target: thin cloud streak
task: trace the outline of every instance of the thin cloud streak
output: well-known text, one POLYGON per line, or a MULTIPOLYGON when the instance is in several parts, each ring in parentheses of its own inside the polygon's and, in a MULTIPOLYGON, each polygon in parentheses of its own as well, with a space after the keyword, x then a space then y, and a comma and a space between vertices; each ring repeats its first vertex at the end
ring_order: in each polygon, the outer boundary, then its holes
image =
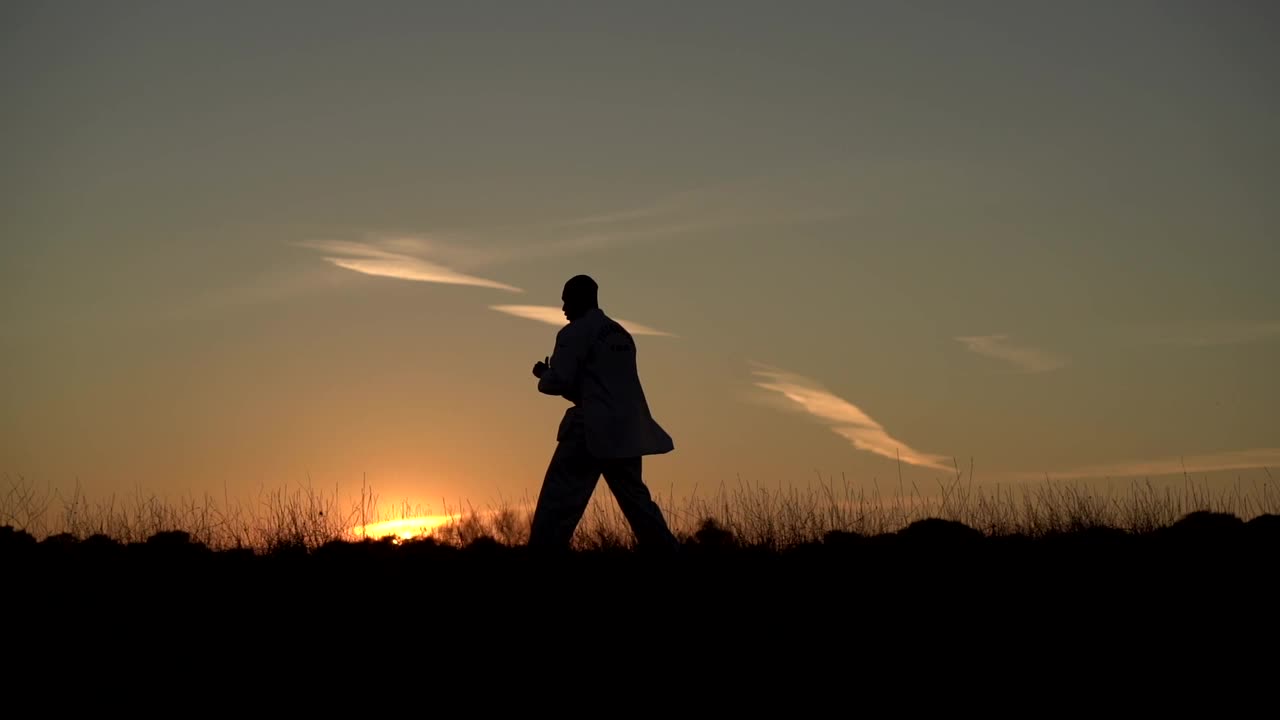
POLYGON ((1156 339, 1156 343, 1192 347, 1208 347, 1239 344, 1261 341, 1280 336, 1280 321, 1264 321, 1262 322, 1226 322, 1211 326, 1174 333, 1165 333, 1156 339))
POLYGON ((459 265, 474 268, 538 259, 570 256, 691 233, 697 231, 727 227, 730 223, 715 218, 681 223, 654 224, 644 227, 622 229, 618 228, 600 227, 537 243, 529 243, 518 246, 512 245, 483 246, 478 239, 475 245, 467 246, 436 244, 430 254, 456 258, 459 265))
POLYGON ((1143 477, 1186 474, 1233 470, 1254 470, 1280 466, 1280 448, 1260 448, 1244 450, 1228 451, 1183 457, 1172 457, 1085 466, 1050 473, 1018 473, 1019 479, 1033 479, 1046 477, 1071 478, 1143 477))
MULTIPOLYGON (((566 326, 567 322, 561 308, 553 306, 521 305, 492 305, 491 309, 510 315, 560 327, 566 326)), ((641 335, 671 337, 676 337, 675 335, 627 320, 613 318, 630 333, 634 335, 641 335)))
POLYGON ((248 307, 265 303, 285 301, 294 298, 347 287, 349 275, 321 266, 302 269, 292 269, 263 272, 244 284, 217 288, 196 296, 191 305, 171 308, 176 312, 199 309, 225 309, 239 307, 248 307))
POLYGON ((530 239, 519 244, 492 244, 492 235, 477 232, 470 234, 470 245, 434 243, 430 255, 453 258, 456 265, 476 268, 539 259, 572 256, 609 249, 640 245, 677 237, 744 226, 760 226, 768 223, 807 222, 836 217, 843 213, 820 213, 815 211, 790 214, 753 214, 745 212, 717 214, 703 213, 692 217, 661 219, 642 213, 649 223, 621 225, 605 219, 593 220, 589 223, 574 221, 584 226, 567 233, 557 233, 552 237, 539 242, 531 239, 540 235, 536 226, 521 230, 520 234, 530 239))
POLYGON ((831 425, 830 429, 850 442, 855 448, 924 468, 950 470, 947 457, 916 450, 889 435, 885 428, 852 403, 827 391, 811 380, 788 372, 772 369, 757 369, 752 371, 759 379, 754 383, 757 387, 777 393, 788 400, 791 406, 831 425))
POLYGON ((984 336, 962 336, 954 338, 965 345, 967 349, 976 354, 1010 363, 1022 372, 1031 373, 1047 372, 1061 368, 1068 364, 1065 358, 1042 350, 1010 343, 1007 335, 988 335, 984 336))
POLYGON ((429 258, 450 267, 473 269, 533 259, 576 255, 613 248, 636 245, 731 228, 811 222, 848 216, 848 209, 796 208, 780 207, 766 196, 750 192, 750 182, 732 182, 667 195, 644 205, 618 209, 556 221, 515 224, 495 228, 453 231, 442 234, 433 232, 430 239, 409 234, 379 240, 381 248, 429 258))
POLYGON ((557 227, 568 227, 618 223, 645 219, 679 212, 683 209, 704 210, 718 200, 722 202, 730 198, 741 195, 742 191, 752 185, 758 185, 759 181, 739 180, 692 188, 672 193, 658 199, 645 206, 617 209, 576 218, 556 223, 557 227))
MULTIPOLYGON (((576 227, 642 220, 661 215, 679 207, 682 203, 668 200, 649 206, 619 210, 581 217, 563 221, 556 225, 563 227, 576 227)), ((683 193, 675 197, 689 196, 692 193, 683 193)))
POLYGON ((369 243, 342 241, 317 241, 299 244, 328 253, 321 259, 338 267, 368 275, 423 282, 483 287, 513 292, 524 292, 519 288, 493 280, 463 273, 440 264, 401 251, 405 249, 428 246, 415 243, 416 239, 392 238, 383 242, 397 249, 392 250, 369 243), (344 254, 351 257, 337 257, 344 254))
POLYGON ((546 243, 532 248, 512 249, 512 255, 501 258, 505 260, 527 257, 530 251, 536 255, 574 254, 705 231, 720 230, 736 227, 757 227, 768 224, 802 223, 844 217, 845 211, 823 211, 815 210, 787 212, 745 208, 747 209, 728 209, 717 212, 699 211, 687 217, 660 218, 660 213, 641 209, 634 211, 636 217, 648 220, 657 219, 663 220, 636 227, 609 227, 611 223, 621 222, 629 213, 624 211, 607 216, 572 222, 576 225, 588 225, 592 228, 589 232, 546 243))

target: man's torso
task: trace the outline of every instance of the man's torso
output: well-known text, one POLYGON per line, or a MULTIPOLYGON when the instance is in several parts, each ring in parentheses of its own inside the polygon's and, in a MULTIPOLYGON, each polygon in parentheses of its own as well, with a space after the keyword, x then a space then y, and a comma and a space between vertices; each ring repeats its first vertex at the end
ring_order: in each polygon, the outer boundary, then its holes
POLYGON ((570 432, 585 432, 592 453, 606 457, 622 457, 670 452, 674 448, 670 437, 652 418, 639 377, 635 341, 627 330, 598 309, 575 322, 583 325, 574 328, 571 341, 581 343, 582 361, 577 383, 566 396, 575 405, 566 411, 558 437, 570 432))

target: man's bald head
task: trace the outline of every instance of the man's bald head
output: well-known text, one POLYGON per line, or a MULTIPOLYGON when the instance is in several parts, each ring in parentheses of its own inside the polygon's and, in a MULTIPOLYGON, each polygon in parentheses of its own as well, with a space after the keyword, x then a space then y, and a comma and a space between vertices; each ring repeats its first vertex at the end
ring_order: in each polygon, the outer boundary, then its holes
POLYGON ((598 284, 588 275, 578 275, 569 279, 565 284, 562 295, 563 304, 563 310, 567 319, 571 321, 583 316, 589 311, 598 307, 598 284))

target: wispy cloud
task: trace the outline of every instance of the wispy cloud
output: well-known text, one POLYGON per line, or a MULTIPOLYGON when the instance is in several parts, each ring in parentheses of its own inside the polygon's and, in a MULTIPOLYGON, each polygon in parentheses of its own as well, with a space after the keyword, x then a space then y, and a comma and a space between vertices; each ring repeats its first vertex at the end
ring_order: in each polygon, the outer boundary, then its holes
POLYGON ((964 344, 967 349, 977 354, 1010 363, 1022 372, 1031 373, 1047 372, 1064 367, 1068 363, 1064 357, 1045 351, 1011 343, 1007 335, 987 335, 983 336, 963 336, 954 338, 964 344))
POLYGON ((530 256, 567 255, 656 241, 668 238, 741 227, 757 227, 765 225, 812 222, 844 216, 844 211, 822 210, 783 210, 772 207, 745 207, 707 208, 692 207, 678 212, 667 213, 653 208, 643 208, 570 221, 569 225, 582 227, 578 230, 544 243, 510 248, 504 259, 523 259, 530 256))
POLYGON ((265 303, 286 301, 301 297, 344 288, 349 284, 346 274, 321 266, 260 271, 240 284, 213 288, 202 292, 196 291, 187 305, 169 307, 170 312, 185 312, 189 310, 206 310, 248 307, 265 303))
POLYGON ((1173 330, 1164 330, 1153 333, 1153 341, 1157 343, 1190 347, 1207 347, 1240 344, 1265 340, 1280 337, 1280 320, 1274 321, 1230 321, 1173 330))
POLYGON ((423 242, 425 256, 450 259, 455 266, 476 269, 539 259, 571 256, 640 244, 693 233, 702 230, 712 230, 729 227, 733 223, 723 218, 705 217, 698 219, 647 223, 635 226, 611 225, 603 220, 600 225, 553 233, 543 228, 531 227, 520 229, 521 241, 510 241, 508 232, 488 232, 474 231, 457 237, 453 242, 423 242))
POLYGON ((849 212, 843 205, 833 208, 816 205, 796 207, 792 202, 773 195, 758 181, 741 180, 679 191, 636 205, 619 207, 565 219, 519 223, 496 227, 430 231, 427 237, 404 234, 395 239, 408 253, 454 268, 475 269, 542 258, 572 256, 609 249, 656 242, 678 237, 694 237, 731 228, 804 223, 845 216, 849 212))
POLYGON ((405 251, 427 247, 417 238, 388 238, 375 242, 329 241, 311 241, 298 244, 326 253, 321 259, 338 267, 369 275, 423 282, 484 287, 514 292, 523 292, 519 288, 497 281, 460 272, 434 261, 423 258, 405 251))
MULTIPOLYGON (((313 240, 294 244, 320 252, 320 260, 333 266, 365 275, 423 282, 473 286, 522 293, 522 289, 493 278, 495 267, 537 259, 574 256, 613 248, 642 245, 676 238, 709 237, 726 228, 809 222, 847 215, 843 205, 834 210, 813 205, 798 206, 786 196, 772 195, 759 181, 743 180, 676 192, 641 204, 612 208, 565 219, 535 221, 488 228, 432 228, 424 233, 404 232, 367 235, 359 240, 313 240)), ((512 305, 500 311, 544 322, 553 322, 544 308, 512 305)), ((637 334, 667 335, 671 334, 634 323, 625 324, 637 334)))
POLYGON ((725 195, 730 186, 725 185, 693 189, 677 192, 658 199, 647 205, 613 210, 574 218, 556 223, 559 227, 586 226, 643 220, 648 218, 676 213, 702 201, 725 195))
MULTIPOLYGON (((1149 477, 1233 470, 1247 470, 1280 466, 1280 448, 1259 448, 1245 450, 1227 451, 1183 457, 1172 457, 1083 466, 1047 473, 1050 478, 1102 478, 1149 477)), ((1019 473, 1019 477, 1027 479, 1044 478, 1046 473, 1019 473)))
MULTIPOLYGON (((560 327, 568 324, 561 308, 553 306, 523 305, 492 305, 491 309, 514 316, 560 327)), ((617 318, 613 318, 629 332, 634 335, 642 335, 676 337, 672 334, 630 321, 617 318)))
POLYGON ((790 407, 804 412, 830 425, 832 431, 845 438, 858 449, 901 461, 914 466, 946 470, 950 469, 945 456, 921 452, 890 436, 885 428, 854 404, 826 390, 812 380, 785 371, 762 367, 752 371, 757 378, 754 385, 778 394, 787 400, 790 407))

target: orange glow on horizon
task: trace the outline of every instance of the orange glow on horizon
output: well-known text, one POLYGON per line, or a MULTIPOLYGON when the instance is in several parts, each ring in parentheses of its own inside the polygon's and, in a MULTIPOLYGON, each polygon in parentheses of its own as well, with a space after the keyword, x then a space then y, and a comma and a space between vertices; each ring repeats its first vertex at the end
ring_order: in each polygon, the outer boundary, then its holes
POLYGON ((430 531, 460 519, 461 515, 424 515, 412 517, 385 521, 352 527, 351 532, 358 537, 374 539, 393 537, 400 539, 409 539, 422 536, 429 535, 430 531))

